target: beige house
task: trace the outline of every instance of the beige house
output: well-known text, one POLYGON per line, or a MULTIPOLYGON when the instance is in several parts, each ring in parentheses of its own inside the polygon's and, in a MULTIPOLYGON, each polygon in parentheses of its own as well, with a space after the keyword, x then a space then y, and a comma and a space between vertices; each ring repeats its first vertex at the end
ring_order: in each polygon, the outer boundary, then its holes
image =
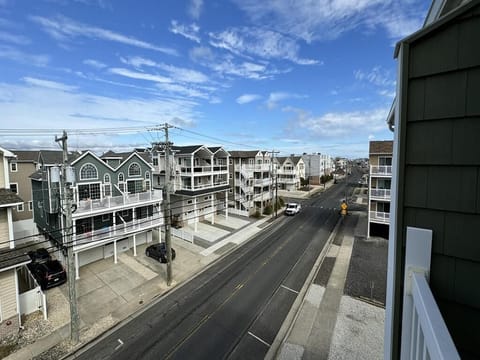
POLYGON ((390 192, 392 176, 392 167, 393 141, 371 141, 369 145, 369 161, 370 165, 369 182, 368 220, 367 236, 380 236, 388 239, 388 235, 390 220, 390 201, 391 197, 390 192))
POLYGON ((10 190, 8 161, 16 156, 7 150, 0 148, 0 337, 17 332, 21 323, 20 317, 19 290, 17 270, 24 265, 30 262, 29 257, 21 252, 15 251, 12 210, 24 202, 22 199, 10 190))

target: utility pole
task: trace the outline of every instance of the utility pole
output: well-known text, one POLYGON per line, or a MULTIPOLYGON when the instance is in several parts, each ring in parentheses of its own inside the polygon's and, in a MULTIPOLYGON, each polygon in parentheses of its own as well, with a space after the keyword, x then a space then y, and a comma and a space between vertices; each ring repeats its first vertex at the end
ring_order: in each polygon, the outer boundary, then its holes
POLYGON ((76 344, 79 340, 79 319, 76 293, 75 270, 72 235, 72 195, 71 188, 67 180, 68 154, 67 140, 68 138, 66 131, 63 131, 63 135, 59 138, 55 138, 55 142, 61 142, 61 146, 63 151, 63 159, 61 181, 60 185, 63 193, 64 203, 63 209, 65 217, 65 228, 63 229, 64 239, 64 245, 67 249, 68 271, 68 284, 70 308, 71 341, 76 344))
POLYGON ((171 181, 170 158, 170 148, 173 144, 169 142, 168 129, 174 127, 166 123, 156 128, 165 131, 165 143, 154 143, 157 145, 163 146, 164 150, 165 162, 165 179, 164 190, 165 198, 164 202, 165 224, 165 238, 167 261, 167 286, 171 286, 172 280, 172 262, 171 239, 171 205, 170 201, 171 181))
MULTIPOLYGON (((275 168, 275 167, 271 167, 274 169, 275 173, 275 207, 275 217, 278 217, 278 169, 275 168)), ((273 149, 272 150, 270 153, 272 154, 272 163, 274 162, 275 158, 275 154, 277 154, 280 152, 273 149)), ((273 176, 273 172, 271 175, 273 176)))

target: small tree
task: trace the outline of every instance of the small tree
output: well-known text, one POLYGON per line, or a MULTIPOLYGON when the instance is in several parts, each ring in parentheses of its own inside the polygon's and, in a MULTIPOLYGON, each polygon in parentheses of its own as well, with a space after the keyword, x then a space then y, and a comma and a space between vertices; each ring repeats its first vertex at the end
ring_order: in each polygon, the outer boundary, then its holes
POLYGON ((260 219, 261 215, 260 210, 257 209, 253 215, 253 217, 258 219, 259 217, 260 219))
POLYGON ((264 215, 271 215, 273 211, 272 205, 271 204, 267 205, 264 209, 264 215))

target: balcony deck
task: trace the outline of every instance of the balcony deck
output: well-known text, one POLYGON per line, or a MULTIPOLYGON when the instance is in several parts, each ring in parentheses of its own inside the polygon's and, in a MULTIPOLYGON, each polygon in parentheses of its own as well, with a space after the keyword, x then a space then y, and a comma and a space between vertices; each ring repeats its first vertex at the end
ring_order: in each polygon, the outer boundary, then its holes
POLYGON ((392 166, 383 166, 371 165, 370 168, 370 175, 373 177, 392 177, 392 166))
POLYGON ((390 213, 385 212, 371 211, 370 212, 370 222, 373 222, 383 224, 389 224, 390 222, 390 213))
POLYGON ((111 210, 119 210, 126 207, 131 207, 135 205, 145 205, 157 202, 161 202, 163 199, 162 190, 152 190, 149 191, 121 196, 105 197, 103 199, 93 200, 81 200, 77 202, 77 210, 72 215, 74 219, 82 216, 89 215, 96 213, 100 213, 111 210))

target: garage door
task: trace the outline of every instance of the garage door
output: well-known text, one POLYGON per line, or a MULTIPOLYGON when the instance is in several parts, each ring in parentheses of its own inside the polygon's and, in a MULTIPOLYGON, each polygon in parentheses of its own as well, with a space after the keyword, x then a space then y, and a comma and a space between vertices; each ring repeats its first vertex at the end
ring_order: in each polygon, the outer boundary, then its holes
MULTIPOLYGON (((117 254, 126 251, 132 247, 133 245, 133 239, 131 238, 126 238, 117 241, 117 254)), ((114 242, 107 244, 104 247, 104 257, 107 258, 113 256, 114 256, 114 242)))
POLYGON ((147 242, 147 232, 145 232, 136 235, 136 242, 137 246, 141 244, 143 244, 147 242))
POLYGON ((92 249, 82 252, 79 253, 79 265, 80 267, 87 264, 91 263, 95 261, 103 259, 104 255, 104 252, 103 247, 98 247, 93 249, 92 249))

